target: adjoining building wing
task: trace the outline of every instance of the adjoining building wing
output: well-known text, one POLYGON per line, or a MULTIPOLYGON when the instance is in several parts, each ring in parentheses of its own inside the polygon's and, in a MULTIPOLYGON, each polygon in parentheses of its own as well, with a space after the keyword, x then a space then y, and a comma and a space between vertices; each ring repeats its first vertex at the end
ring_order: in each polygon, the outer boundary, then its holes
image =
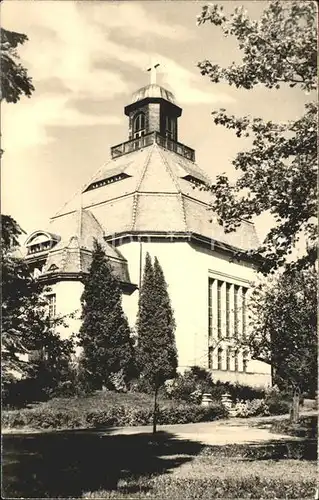
POLYGON ((104 238, 104 230, 92 213, 86 210, 80 210, 67 214, 51 221, 48 231, 37 231, 30 235, 25 244, 27 251, 26 260, 31 266, 40 271, 41 279, 52 282, 61 279, 74 279, 88 273, 91 262, 93 249, 95 240, 101 244, 105 252, 114 273, 121 283, 127 288, 131 287, 127 261, 116 248, 106 242, 104 238))

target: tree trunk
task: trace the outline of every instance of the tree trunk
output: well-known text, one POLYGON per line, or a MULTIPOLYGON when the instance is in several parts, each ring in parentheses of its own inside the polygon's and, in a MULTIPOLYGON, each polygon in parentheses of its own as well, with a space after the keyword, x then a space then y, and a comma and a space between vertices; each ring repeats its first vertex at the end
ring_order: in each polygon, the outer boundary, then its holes
POLYGON ((157 385, 155 386, 154 401, 153 419, 153 434, 157 433, 156 432, 157 416, 157 399, 158 391, 158 387, 157 385))
POLYGON ((296 387, 294 390, 292 406, 291 411, 291 421, 292 423, 296 423, 299 421, 299 417, 300 395, 300 391, 299 387, 296 387))

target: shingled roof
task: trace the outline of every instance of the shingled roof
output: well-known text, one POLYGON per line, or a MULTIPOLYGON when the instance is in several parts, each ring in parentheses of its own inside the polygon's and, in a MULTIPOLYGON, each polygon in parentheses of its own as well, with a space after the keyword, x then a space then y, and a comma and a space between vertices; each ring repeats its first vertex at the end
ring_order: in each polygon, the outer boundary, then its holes
MULTIPOLYGON (((48 230, 53 233, 59 235, 60 241, 52 248, 48 251, 42 273, 43 278, 52 276, 56 274, 67 276, 83 274, 88 272, 91 264, 94 240, 97 240, 102 246, 108 259, 114 273, 121 283, 130 284, 130 280, 127 262, 118 250, 104 241, 104 230, 91 212, 83 209, 78 210, 60 217, 51 221, 48 230)), ((37 254, 26 256, 27 260, 37 258, 37 254)))
MULTIPOLYGON (((103 228, 106 239, 118 234, 133 233, 191 233, 218 243, 222 243, 237 249, 246 250, 258 247, 258 240, 254 225, 244 221, 234 233, 225 233, 223 229, 214 219, 214 215, 210 209, 211 195, 209 191, 201 189, 199 184, 211 183, 209 177, 197 164, 178 154, 153 143, 149 146, 108 161, 90 180, 82 190, 82 203, 85 210, 91 212, 103 228), (114 172, 126 175, 104 185, 98 184, 101 180, 114 177, 114 172), (97 185, 96 189, 86 190, 91 185, 97 185)), ((80 192, 52 218, 52 231, 59 234, 54 226, 58 221, 75 212, 78 208, 80 192)))

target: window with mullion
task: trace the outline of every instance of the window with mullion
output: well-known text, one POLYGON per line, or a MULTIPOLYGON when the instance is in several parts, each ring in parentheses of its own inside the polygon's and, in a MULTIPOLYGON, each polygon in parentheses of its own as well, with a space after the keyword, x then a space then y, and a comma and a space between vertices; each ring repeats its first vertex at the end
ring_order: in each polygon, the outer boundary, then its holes
POLYGON ((223 282, 218 280, 217 285, 217 335, 219 340, 222 336, 222 313, 221 300, 222 302, 221 291, 223 282))
POLYGON ((53 319, 55 318, 56 314, 56 294, 51 294, 47 296, 48 302, 48 313, 50 318, 53 319))
POLYGON ((230 334, 230 289, 231 285, 228 283, 226 283, 226 338, 229 338, 230 334))
POLYGON ((175 122, 171 117, 167 116, 166 115, 165 124, 165 136, 168 138, 172 140, 175 140, 175 122))
POLYGON ((244 373, 247 372, 248 358, 248 352, 246 351, 244 351, 243 356, 243 371, 244 373))
POLYGON ((238 349, 236 349, 234 355, 234 368, 235 372, 238 372, 239 371, 238 360, 238 356, 239 354, 238 349))
POLYGON ((134 117, 133 126, 133 135, 134 139, 138 138, 144 135, 145 135, 145 124, 146 122, 144 113, 140 112, 134 117))
POLYGON ((238 326, 239 321, 238 306, 239 287, 240 286, 236 285, 234 287, 234 337, 237 338, 238 336, 238 330, 239 330, 238 326))
POLYGON ((213 367, 213 347, 210 346, 208 352, 208 365, 209 369, 212 369, 213 367))
POLYGON ((209 338, 211 338, 213 333, 212 330, 212 323, 213 319, 212 308, 212 292, 213 280, 209 280, 208 293, 208 328, 209 338))
POLYGON ((231 352, 231 348, 228 346, 226 350, 226 370, 230 371, 230 362, 231 352))
POLYGON ((246 298, 247 288, 242 288, 242 333, 243 339, 246 339, 246 298))
POLYGON ((218 370, 222 370, 222 356, 223 352, 222 348, 218 348, 217 356, 218 370))

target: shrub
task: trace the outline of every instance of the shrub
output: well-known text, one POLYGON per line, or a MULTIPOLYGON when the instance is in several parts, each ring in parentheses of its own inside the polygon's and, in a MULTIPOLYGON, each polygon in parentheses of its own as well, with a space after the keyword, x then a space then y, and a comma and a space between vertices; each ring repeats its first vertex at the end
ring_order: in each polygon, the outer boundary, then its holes
POLYGON ((139 378, 135 379, 133 379, 129 384, 129 389, 131 392, 135 392, 148 394, 152 394, 154 393, 154 389, 153 388, 146 378, 142 377, 139 378))
POLYGON ((229 382, 225 382, 215 381, 213 385, 211 393, 213 398, 219 400, 224 393, 229 392, 233 400, 238 400, 236 399, 245 400, 261 399, 265 397, 265 390, 261 388, 255 388, 245 385, 237 383, 233 384, 229 382))
POLYGON ((265 397, 265 401, 269 409, 269 413, 272 415, 283 414, 289 413, 290 411, 291 402, 289 401, 289 397, 287 393, 284 393, 279 390, 277 386, 274 386, 269 388, 266 392, 265 397))
POLYGON ((214 403, 209 406, 205 407, 197 405, 180 405, 172 407, 163 407, 159 409, 158 422, 160 424, 178 424, 211 421, 221 418, 226 418, 228 415, 227 411, 220 403, 214 403))
POLYGON ((15 408, 22 408, 29 404, 36 402, 43 402, 53 397, 60 396, 70 397, 75 395, 78 387, 76 370, 74 364, 65 360, 63 360, 53 374, 45 363, 40 362, 34 367, 32 372, 30 371, 31 375, 25 378, 19 379, 12 378, 6 382, 2 396, 2 402, 4 407, 15 408))
POLYGON ((251 401, 247 400, 248 401, 237 401, 235 405, 235 415, 238 417, 265 416, 270 415, 268 405, 266 404, 264 399, 255 399, 251 401))
MULTIPOLYGON (((8 411, 3 411, 2 416, 2 424, 3 428, 21 428, 26 427, 36 429, 47 429, 74 428, 85 427, 94 428, 108 426, 129 426, 150 425, 152 422, 152 407, 139 408, 135 408, 131 406, 119 405, 114 405, 107 408, 88 411, 84 411, 79 409, 66 409, 64 410, 51 408, 47 406, 33 409, 28 409, 8 411)), ((215 403, 208 407, 203 407, 196 405, 181 405, 171 406, 164 405, 158 409, 158 424, 176 424, 196 422, 212 421, 216 419, 227 417, 227 412, 220 403, 215 403)))
POLYGON ((226 392, 230 393, 233 400, 240 399, 246 400, 261 399, 265 396, 265 392, 263 389, 253 388, 249 386, 238 384, 232 384, 228 382, 213 381, 211 373, 199 367, 194 366, 188 370, 182 375, 178 375, 175 379, 166 386, 166 396, 176 400, 200 403, 201 399, 198 394, 208 393, 211 394, 213 399, 219 401, 221 400, 221 396, 226 392))
POLYGON ((24 378, 26 379, 13 380, 8 384, 6 386, 5 391, 2 395, 2 402, 4 407, 21 408, 32 402, 39 401, 46 401, 49 397, 48 393, 41 387, 36 379, 30 378, 24 378))

